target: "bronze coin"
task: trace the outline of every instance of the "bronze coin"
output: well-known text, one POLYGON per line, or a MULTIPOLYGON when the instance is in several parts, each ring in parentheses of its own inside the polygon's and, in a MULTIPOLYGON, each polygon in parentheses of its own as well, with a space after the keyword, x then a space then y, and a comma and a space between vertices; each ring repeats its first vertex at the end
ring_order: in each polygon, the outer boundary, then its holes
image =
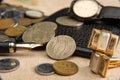
POLYGON ((61 16, 63 17, 58 17, 56 20, 56 22, 62 25, 72 27, 81 27, 79 26, 83 25, 83 22, 78 21, 69 17, 70 16, 61 16))
POLYGON ((27 18, 20 18, 18 21, 18 23, 19 25, 28 26, 32 24, 32 23, 31 19, 27 18))
POLYGON ((34 24, 40 22, 46 18, 47 17, 44 17, 36 19, 31 19, 32 23, 34 24))
POLYGON ((8 18, 4 19, 1 19, 0 22, 0 30, 4 30, 8 28, 13 27, 15 23, 14 22, 12 19, 8 18))
POLYGON ((59 35, 59 36, 52 38, 48 43, 46 47, 46 51, 48 56, 54 59, 65 59, 71 56, 71 54, 72 56, 76 48, 76 44, 73 38, 69 36, 65 35, 59 35))
POLYGON ((74 63, 70 61, 62 60, 63 61, 58 61, 54 63, 53 62, 53 67, 56 73, 62 75, 67 76, 72 75, 78 72, 78 66, 74 63))
POLYGON ((14 37, 21 35, 26 29, 26 27, 19 25, 18 26, 9 28, 6 30, 5 29, 5 33, 7 36, 14 37))

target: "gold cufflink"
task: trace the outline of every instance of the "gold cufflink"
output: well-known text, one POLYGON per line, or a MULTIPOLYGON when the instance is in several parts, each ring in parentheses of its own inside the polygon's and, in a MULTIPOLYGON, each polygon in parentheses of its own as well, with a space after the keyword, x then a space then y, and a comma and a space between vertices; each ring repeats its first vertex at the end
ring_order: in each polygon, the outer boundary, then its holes
POLYGON ((98 74, 102 76, 102 77, 106 77, 107 72, 109 68, 112 68, 120 66, 120 59, 114 58, 110 58, 104 54, 101 54, 101 52, 97 52, 97 51, 93 53, 90 61, 90 65, 89 65, 92 72, 95 72, 93 73, 98 74))
POLYGON ((119 36, 116 35, 111 33, 110 31, 104 30, 93 29, 92 32, 91 36, 89 41, 88 48, 98 51, 102 52, 108 55, 112 56, 115 50, 118 43, 119 36))

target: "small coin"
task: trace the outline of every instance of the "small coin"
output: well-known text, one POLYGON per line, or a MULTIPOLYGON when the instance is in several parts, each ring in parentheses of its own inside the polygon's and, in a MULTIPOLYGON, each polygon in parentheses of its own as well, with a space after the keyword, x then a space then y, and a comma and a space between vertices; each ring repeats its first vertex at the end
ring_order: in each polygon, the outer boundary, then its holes
POLYGON ((26 29, 26 27, 19 25, 18 26, 9 28, 6 30, 5 29, 5 33, 7 36, 14 37, 21 35, 26 29))
POLYGON ((1 59, 0 62, 0 72, 10 72, 15 70, 19 67, 20 63, 17 59, 7 58, 5 59, 1 59))
POLYGON ((46 18, 47 17, 44 17, 36 19, 31 19, 32 23, 34 24, 40 22, 46 18))
POLYGON ((75 27, 79 27, 84 24, 82 23, 84 22, 81 22, 71 18, 72 17, 66 16, 61 16, 63 17, 58 17, 56 20, 56 22, 60 24, 66 26, 75 27))
POLYGON ((40 18, 44 16, 44 13, 41 11, 29 10, 28 10, 25 12, 26 16, 33 18, 40 18))
POLYGON ((23 18, 25 16, 19 11, 14 9, 12 10, 13 9, 6 11, 3 15, 2 14, 3 18, 23 18))
POLYGON ((48 56, 54 59, 65 59, 71 56, 71 54, 72 56, 76 48, 76 44, 73 38, 69 36, 65 35, 59 35, 59 36, 52 38, 48 43, 46 47, 46 51, 48 56))
POLYGON ((20 18, 18 21, 18 23, 19 25, 28 26, 32 24, 32 20, 28 18, 20 18))
POLYGON ((7 19, 1 19, 0 22, 0 30, 4 30, 13 26, 15 25, 13 24, 15 24, 13 20, 9 18, 5 18, 7 19))
POLYGON ((78 66, 74 63, 70 61, 66 61, 65 60, 61 61, 58 61, 54 63, 53 62, 53 67, 56 73, 62 75, 67 76, 72 75, 78 72, 78 66))
POLYGON ((53 65, 49 63, 43 63, 45 64, 41 64, 37 66, 35 70, 36 70, 36 72, 42 75, 50 75, 54 74, 54 72, 53 65))
POLYGON ((4 42, 9 41, 9 37, 5 35, 1 34, 0 35, 0 42, 4 42))

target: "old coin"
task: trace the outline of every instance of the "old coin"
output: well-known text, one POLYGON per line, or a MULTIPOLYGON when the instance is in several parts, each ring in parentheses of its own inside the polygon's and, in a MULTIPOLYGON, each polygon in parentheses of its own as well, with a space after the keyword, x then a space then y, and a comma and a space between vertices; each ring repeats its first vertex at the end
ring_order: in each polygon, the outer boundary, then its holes
POLYGON ((41 11, 32 10, 28 10, 25 12, 26 16, 33 18, 40 18, 44 16, 44 13, 41 11))
POLYGON ((8 28, 9 29, 5 30, 5 33, 7 36, 14 37, 21 35, 26 29, 27 28, 21 25, 17 25, 19 26, 8 28))
POLYGON ((4 42, 9 41, 9 37, 5 35, 1 34, 0 35, 0 42, 4 42))
POLYGON ((47 51, 48 56, 54 59, 65 59, 71 56, 71 54, 72 56, 76 48, 76 44, 73 38, 69 36, 65 35, 61 35, 56 37, 55 37, 51 39, 48 43, 46 49, 46 53, 47 51))
POLYGON ((56 73, 62 75, 67 76, 72 75, 78 72, 78 66, 74 63, 70 61, 66 61, 65 60, 61 61, 58 61, 54 63, 53 62, 53 67, 56 73))
POLYGON ((71 18, 72 17, 66 16, 61 16, 63 17, 58 17, 56 20, 56 22, 60 24, 66 26, 75 27, 79 27, 84 24, 82 23, 84 22, 81 22, 71 18))
POLYGON ((28 18, 20 18, 18 21, 18 23, 19 25, 28 26, 32 24, 32 20, 28 18))
POLYGON ((35 70, 36 70, 36 72, 42 75, 50 75, 54 74, 54 72, 53 65, 50 63, 43 63, 45 64, 41 64, 37 66, 35 70))
POLYGON ((7 58, 5 59, 1 59, 0 62, 0 72, 10 72, 15 70, 19 67, 20 63, 17 59, 7 58))
POLYGON ((15 25, 13 24, 15 24, 13 20, 9 18, 5 18, 7 19, 1 19, 0 22, 0 30, 4 30, 13 26, 15 25))

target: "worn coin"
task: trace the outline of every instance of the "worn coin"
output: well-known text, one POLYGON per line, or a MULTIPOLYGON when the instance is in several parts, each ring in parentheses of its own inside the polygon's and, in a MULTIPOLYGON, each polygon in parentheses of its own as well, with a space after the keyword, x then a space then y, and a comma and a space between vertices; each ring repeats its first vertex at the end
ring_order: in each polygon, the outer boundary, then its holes
POLYGON ((9 18, 5 18, 7 19, 1 19, 0 22, 0 30, 4 30, 13 26, 15 25, 13 24, 15 24, 13 20, 9 18))
POLYGON ((28 18, 21 18, 18 20, 18 24, 21 25, 28 26, 32 24, 32 20, 28 18))
POLYGON ((71 56, 71 54, 72 56, 76 48, 76 44, 73 38, 69 36, 65 35, 59 35, 59 36, 52 38, 48 43, 46 48, 46 52, 48 56, 54 59, 65 59, 71 56))
POLYGON ((32 10, 28 10, 25 12, 26 16, 33 18, 40 18, 44 16, 44 13, 41 11, 32 10))
POLYGON ((84 24, 82 23, 84 22, 81 22, 71 18, 72 17, 66 16, 61 16, 63 17, 58 17, 56 20, 56 22, 60 24, 66 26, 75 27, 79 27, 84 24))
POLYGON ((78 72, 78 66, 74 63, 70 61, 62 60, 64 61, 58 61, 54 63, 53 62, 53 67, 56 73, 62 75, 67 76, 72 75, 78 72))
POLYGON ((4 42, 9 41, 9 37, 5 35, 1 34, 0 35, 0 42, 4 42))
POLYGON ((17 25, 19 26, 8 28, 9 29, 5 30, 5 33, 7 36, 14 37, 21 35, 26 29, 27 28, 21 25, 17 25))
POLYGON ((0 62, 0 72, 10 72, 15 70, 19 67, 20 63, 17 59, 7 58, 5 59, 1 59, 0 62))
POLYGON ((53 65, 50 63, 44 63, 39 65, 38 65, 35 70, 36 70, 36 72, 42 75, 50 75, 54 74, 54 72, 53 65))

